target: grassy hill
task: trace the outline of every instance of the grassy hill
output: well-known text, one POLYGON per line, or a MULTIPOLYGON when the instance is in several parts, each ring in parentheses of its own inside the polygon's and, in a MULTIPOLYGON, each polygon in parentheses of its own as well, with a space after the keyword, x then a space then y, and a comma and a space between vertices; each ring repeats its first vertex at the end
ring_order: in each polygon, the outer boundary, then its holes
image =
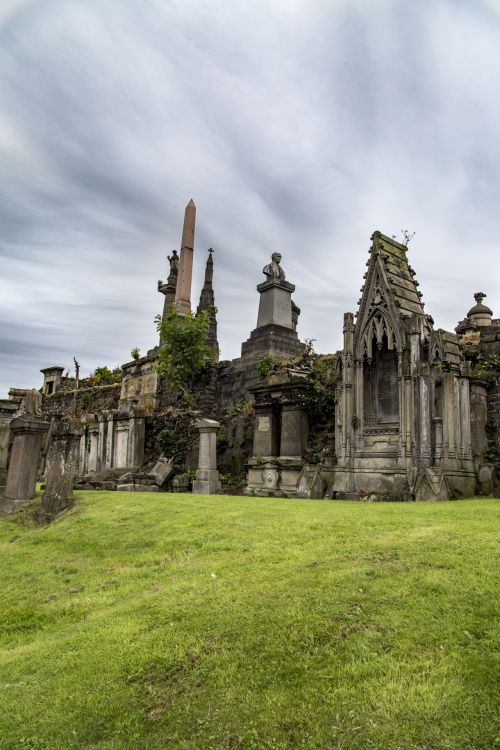
POLYGON ((31 526, 26 510, 13 519, 0 519, 0 747, 4 750, 134 749, 195 748, 206 750, 370 750, 491 750, 495 745, 496 687, 494 617, 499 593, 495 553, 498 548, 498 502, 485 500, 413 504, 374 504, 183 495, 79 492, 76 508, 45 529, 31 526))

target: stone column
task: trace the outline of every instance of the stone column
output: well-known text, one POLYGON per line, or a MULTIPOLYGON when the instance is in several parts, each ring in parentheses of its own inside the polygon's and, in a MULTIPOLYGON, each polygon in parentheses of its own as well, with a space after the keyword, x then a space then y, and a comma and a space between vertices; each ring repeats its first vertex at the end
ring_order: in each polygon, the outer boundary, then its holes
POLYGON ((192 199, 191 199, 186 207, 181 244, 177 283, 175 298, 175 304, 179 312, 185 314, 191 312, 191 294, 192 274, 194 243, 196 211, 196 207, 192 199))
POLYGON ((216 442, 217 431, 220 426, 220 424, 214 420, 206 419, 200 419, 197 424, 200 435, 198 469, 196 473, 196 479, 193 483, 193 493, 204 494, 215 494, 220 491, 219 473, 217 469, 216 442))
POLYGON ((66 508, 71 507, 74 501, 73 494, 73 487, 78 465, 78 457, 80 442, 83 431, 81 424, 61 420, 54 425, 52 432, 52 439, 47 456, 46 469, 47 474, 45 489, 38 518, 44 522, 49 522, 59 513, 66 508))
POLYGON ((420 465, 428 467, 431 463, 431 422, 430 399, 430 383, 429 378, 425 375, 421 375, 419 382, 419 405, 420 409, 419 414, 420 456, 420 465))
POLYGON ((44 421, 37 417, 30 414, 24 414, 11 422, 10 427, 13 434, 13 443, 6 484, 2 505, 3 509, 9 511, 33 498, 35 491, 40 455, 42 436, 49 430, 49 423, 44 421))
POLYGON ((141 467, 144 462, 145 428, 145 417, 142 412, 134 410, 133 415, 129 422, 127 454, 127 466, 134 467, 141 467))
POLYGON ((450 373, 443 374, 443 457, 445 461, 455 457, 455 410, 456 406, 454 400, 454 376, 450 373))
POLYGON ((434 433, 434 462, 436 466, 440 466, 443 452, 443 421, 441 417, 433 417, 434 433))
POLYGON ((470 386, 470 411, 471 433, 472 452, 474 457, 482 457, 487 448, 487 436, 486 432, 487 414, 487 385, 484 381, 476 380, 472 380, 470 386))

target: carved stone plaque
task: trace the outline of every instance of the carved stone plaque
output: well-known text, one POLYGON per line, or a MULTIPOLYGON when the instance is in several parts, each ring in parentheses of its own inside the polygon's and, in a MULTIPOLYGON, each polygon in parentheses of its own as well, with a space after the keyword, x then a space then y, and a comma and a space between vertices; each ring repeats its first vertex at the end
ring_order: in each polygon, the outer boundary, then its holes
POLYGON ((258 425, 257 429, 262 432, 269 432, 270 430, 270 417, 266 416, 259 416, 258 419, 258 425))

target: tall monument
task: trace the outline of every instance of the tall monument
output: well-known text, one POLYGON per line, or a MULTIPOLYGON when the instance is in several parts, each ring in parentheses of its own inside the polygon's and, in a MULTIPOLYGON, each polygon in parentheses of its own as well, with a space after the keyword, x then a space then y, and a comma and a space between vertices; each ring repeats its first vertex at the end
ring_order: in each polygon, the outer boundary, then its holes
POLYGON ((208 253, 209 253, 206 265, 205 274, 204 285, 201 291, 199 303, 197 309, 197 313, 203 310, 211 311, 212 315, 210 326, 207 338, 207 343, 219 352, 217 336, 217 323, 215 309, 215 299, 213 287, 213 265, 212 248, 209 248, 208 253))
POLYGON ((291 295, 295 290, 295 286, 287 281, 281 263, 282 256, 279 252, 274 252, 269 263, 262 269, 266 279, 256 287, 260 296, 257 326, 251 333, 249 339, 242 344, 241 357, 255 359, 264 355, 269 355, 284 359, 291 356, 300 350, 304 346, 299 340, 296 330, 298 316, 301 310, 292 302, 291 295))
POLYGON ((181 244, 177 283, 175 298, 175 305, 178 311, 185 314, 191 312, 191 296, 192 274, 194 242, 196 211, 196 207, 192 198, 186 206, 181 244))

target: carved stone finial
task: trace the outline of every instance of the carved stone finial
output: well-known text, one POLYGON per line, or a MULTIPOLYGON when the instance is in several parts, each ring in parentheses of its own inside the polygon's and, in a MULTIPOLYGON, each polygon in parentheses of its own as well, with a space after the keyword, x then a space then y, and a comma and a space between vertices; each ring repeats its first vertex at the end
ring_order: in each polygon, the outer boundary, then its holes
POLYGON ((280 264, 282 257, 279 252, 274 252, 271 259, 271 263, 267 265, 263 268, 263 272, 268 279, 271 280, 277 279, 278 280, 284 281, 286 277, 284 272, 280 264))
POLYGON ((474 294, 474 297, 476 301, 478 304, 482 304, 483 300, 487 295, 486 294, 481 292, 478 292, 474 294))

